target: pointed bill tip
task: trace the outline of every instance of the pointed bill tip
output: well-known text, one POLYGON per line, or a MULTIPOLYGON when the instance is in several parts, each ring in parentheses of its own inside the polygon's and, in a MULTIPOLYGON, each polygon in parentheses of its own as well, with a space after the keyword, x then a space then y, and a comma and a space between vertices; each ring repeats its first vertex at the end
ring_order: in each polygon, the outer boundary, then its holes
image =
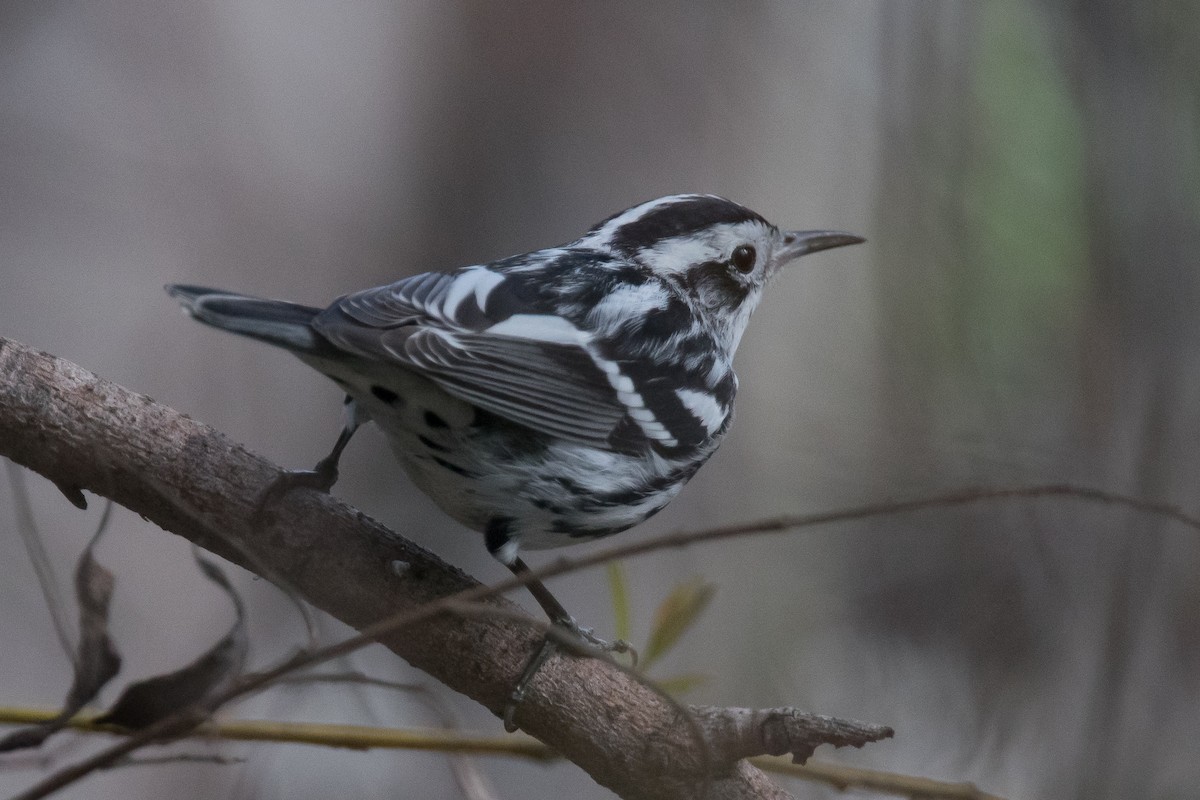
POLYGON ((857 235, 839 231, 825 231, 788 231, 783 233, 782 240, 783 246, 778 254, 781 262, 819 251, 866 242, 865 238, 857 235))

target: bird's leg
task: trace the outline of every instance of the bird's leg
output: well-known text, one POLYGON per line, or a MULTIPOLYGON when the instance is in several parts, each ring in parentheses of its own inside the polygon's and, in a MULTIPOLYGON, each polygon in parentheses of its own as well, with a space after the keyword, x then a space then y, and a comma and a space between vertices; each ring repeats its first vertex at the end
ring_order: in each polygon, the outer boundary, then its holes
POLYGON ((256 517, 262 515, 266 508, 281 499, 296 488, 306 488, 325 493, 329 492, 338 479, 338 464, 342 453, 355 432, 364 420, 358 413, 353 399, 348 396, 345 405, 345 419, 343 427, 330 453, 319 461, 312 470, 294 470, 286 471, 276 477, 259 498, 256 510, 256 517))
MULTIPOLYGON (((591 629, 581 627, 540 580, 533 580, 526 583, 526 587, 550 619, 551 623, 566 630, 584 642, 604 651, 626 653, 632 653, 636 664, 636 651, 627 642, 620 640, 609 642, 597 637, 591 629)), ((514 718, 517 707, 524 699, 533 676, 559 647, 552 637, 546 635, 534 656, 530 659, 517 682, 504 709, 503 718, 505 729, 510 733, 518 730, 514 718)), ((506 566, 518 577, 523 577, 531 571, 520 558, 516 558, 506 566)))

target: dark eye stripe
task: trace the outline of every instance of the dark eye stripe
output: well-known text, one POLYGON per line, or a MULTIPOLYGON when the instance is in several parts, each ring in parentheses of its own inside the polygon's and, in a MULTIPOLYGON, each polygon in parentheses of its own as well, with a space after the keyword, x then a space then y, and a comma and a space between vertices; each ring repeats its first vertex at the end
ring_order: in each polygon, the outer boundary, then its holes
POLYGON ((750 289, 731 272, 729 264, 723 261, 714 261, 697 265, 689 270, 685 276, 684 288, 693 296, 707 304, 719 300, 721 304, 731 307, 739 306, 745 299, 750 289))

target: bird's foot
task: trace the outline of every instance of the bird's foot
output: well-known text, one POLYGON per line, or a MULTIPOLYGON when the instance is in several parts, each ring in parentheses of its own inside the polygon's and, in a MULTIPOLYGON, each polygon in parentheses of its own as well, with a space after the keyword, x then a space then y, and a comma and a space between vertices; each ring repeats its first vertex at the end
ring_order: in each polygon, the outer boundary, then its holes
POLYGON ((266 520, 270 508, 296 489, 308 489, 327 494, 338 479, 338 469, 336 459, 324 458, 313 469, 284 471, 275 478, 260 495, 256 504, 253 519, 259 522, 266 520))
POLYGON ((572 617, 566 617, 553 622, 554 629, 578 640, 576 648, 561 642, 561 637, 549 632, 544 638, 538 650, 527 664, 508 699, 502 715, 505 730, 511 734, 519 728, 515 721, 515 713, 527 695, 532 679, 550 657, 559 649, 569 649, 577 655, 588 655, 588 650, 615 653, 627 653, 636 667, 638 652, 627 642, 620 639, 610 642, 595 635, 592 629, 581 627, 572 617))

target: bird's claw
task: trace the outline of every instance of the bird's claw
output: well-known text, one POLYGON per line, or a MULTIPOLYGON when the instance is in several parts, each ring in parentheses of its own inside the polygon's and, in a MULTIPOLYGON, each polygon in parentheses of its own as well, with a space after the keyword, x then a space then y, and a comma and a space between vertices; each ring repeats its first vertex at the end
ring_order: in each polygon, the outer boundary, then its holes
MULTIPOLYGON (((544 637, 538 652, 528 662, 507 701, 502 716, 505 730, 510 733, 515 732, 518 728, 515 719, 516 710, 527 694, 532 679, 546 661, 562 646, 551 633, 544 637)), ((636 666, 638 659, 637 651, 626 641, 619 639, 610 642, 595 635, 593 629, 580 626, 573 618, 567 617, 556 621, 552 624, 577 638, 585 651, 590 647, 603 652, 630 654, 632 665, 636 666)))
POLYGON ((262 493, 256 503, 253 519, 259 522, 266 520, 270 508, 296 489, 308 489, 327 494, 338 479, 337 463, 323 458, 314 469, 285 471, 278 475, 262 493))
POLYGON ((629 654, 633 665, 636 666, 638 659, 638 654, 635 648, 628 642, 622 639, 618 639, 611 641, 605 640, 596 635, 593 629, 581 626, 573 618, 569 617, 556 623, 586 643, 603 652, 629 654))

